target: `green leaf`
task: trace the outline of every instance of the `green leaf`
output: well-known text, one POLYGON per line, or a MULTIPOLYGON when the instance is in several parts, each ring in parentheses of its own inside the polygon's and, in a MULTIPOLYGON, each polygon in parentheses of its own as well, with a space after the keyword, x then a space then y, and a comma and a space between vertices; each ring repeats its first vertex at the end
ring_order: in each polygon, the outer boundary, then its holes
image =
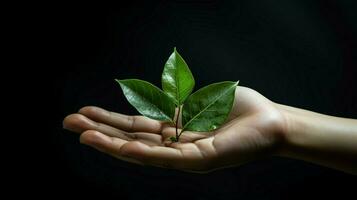
POLYGON ((195 81, 191 72, 188 66, 184 60, 176 50, 174 47, 174 52, 170 56, 165 65, 162 75, 162 87, 165 93, 172 98, 177 106, 181 105, 185 100, 191 93, 195 85, 195 81))
POLYGON ((234 100, 236 87, 238 84, 238 82, 224 81, 226 82, 215 83, 202 88, 191 95, 187 99, 183 107, 182 118, 183 127, 183 131, 189 130, 192 131, 211 131, 216 129, 220 127, 226 120, 232 108, 234 100))
POLYGON ((175 105, 173 101, 165 93, 155 86, 148 82, 142 80, 134 79, 119 80, 115 79, 120 85, 122 89, 125 96, 131 105, 133 105, 138 111, 138 112, 147 117, 157 120, 164 121, 168 121, 172 122, 175 112, 175 105))
POLYGON ((171 136, 170 138, 171 142, 178 142, 177 138, 175 136, 171 136))

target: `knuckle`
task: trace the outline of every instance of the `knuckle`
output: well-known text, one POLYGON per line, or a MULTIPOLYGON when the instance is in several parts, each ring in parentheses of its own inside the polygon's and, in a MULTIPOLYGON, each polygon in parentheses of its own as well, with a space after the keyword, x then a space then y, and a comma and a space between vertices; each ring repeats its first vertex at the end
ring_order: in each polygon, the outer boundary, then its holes
POLYGON ((85 117, 80 114, 70 114, 72 115, 68 115, 63 121, 63 123, 64 127, 68 127, 69 128, 74 126, 75 125, 80 124, 85 122, 85 117))
POLYGON ((87 115, 92 115, 98 111, 98 108, 93 106, 86 106, 82 108, 79 110, 79 114, 80 113, 87 115))

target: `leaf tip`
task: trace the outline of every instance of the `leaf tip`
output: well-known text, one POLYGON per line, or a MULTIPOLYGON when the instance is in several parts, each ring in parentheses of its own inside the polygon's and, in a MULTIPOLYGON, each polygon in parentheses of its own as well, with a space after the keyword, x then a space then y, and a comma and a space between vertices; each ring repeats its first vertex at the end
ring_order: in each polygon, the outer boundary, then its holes
POLYGON ((114 79, 117 83, 121 84, 121 81, 123 80, 115 79, 114 79))

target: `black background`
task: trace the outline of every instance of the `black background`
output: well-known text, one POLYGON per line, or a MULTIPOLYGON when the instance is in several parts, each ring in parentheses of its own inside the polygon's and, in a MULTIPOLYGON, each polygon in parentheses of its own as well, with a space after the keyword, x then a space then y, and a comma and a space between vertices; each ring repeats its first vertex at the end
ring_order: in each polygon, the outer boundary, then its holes
POLYGON ((186 173, 169 170, 138 166, 117 160, 78 143, 78 135, 62 129, 62 119, 68 114, 75 112, 84 105, 95 105, 117 112, 132 114, 137 114, 125 99, 114 79, 137 78, 146 80, 160 87, 160 78, 164 63, 175 46, 191 68, 196 80, 196 89, 211 83, 226 80, 240 80, 240 85, 255 89, 273 101, 326 114, 344 117, 357 118, 356 93, 354 89, 356 85, 356 49, 357 29, 356 16, 357 10, 354 1, 229 1, 206 1, 153 1, 137 2, 131 1, 126 5, 119 6, 113 11, 87 11, 83 9, 64 9, 58 12, 42 16, 49 23, 44 23, 48 33, 47 40, 51 56, 48 71, 55 83, 51 91, 57 104, 51 112, 49 143, 46 154, 41 154, 45 164, 38 171, 46 177, 41 182, 48 187, 47 191, 58 196, 99 197, 105 198, 114 197, 120 199, 164 199, 179 198, 202 199, 228 199, 232 198, 251 199, 284 199, 314 197, 329 197, 337 195, 343 198, 353 193, 352 188, 356 183, 356 177, 345 173, 300 161, 280 158, 270 158, 249 163, 240 167, 227 169, 203 175, 186 173))

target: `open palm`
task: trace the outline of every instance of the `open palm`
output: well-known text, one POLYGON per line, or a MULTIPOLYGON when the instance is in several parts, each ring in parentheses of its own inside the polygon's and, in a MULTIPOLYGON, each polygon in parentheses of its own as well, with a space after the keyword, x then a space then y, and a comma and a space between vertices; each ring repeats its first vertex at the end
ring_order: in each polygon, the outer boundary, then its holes
POLYGON ((227 121, 222 127, 212 132, 195 132, 185 131, 181 136, 179 142, 172 143, 169 138, 175 135, 175 128, 166 123, 164 123, 141 116, 130 116, 112 112, 96 107, 85 107, 80 109, 78 113, 67 116, 64 120, 64 127, 69 130, 76 132, 81 133, 80 141, 101 151, 116 157, 122 160, 145 165, 151 165, 188 171, 203 172, 234 165, 238 165, 261 156, 270 155, 279 143, 284 126, 284 120, 282 116, 274 103, 257 92, 249 88, 238 86, 236 90, 235 102, 227 121))

